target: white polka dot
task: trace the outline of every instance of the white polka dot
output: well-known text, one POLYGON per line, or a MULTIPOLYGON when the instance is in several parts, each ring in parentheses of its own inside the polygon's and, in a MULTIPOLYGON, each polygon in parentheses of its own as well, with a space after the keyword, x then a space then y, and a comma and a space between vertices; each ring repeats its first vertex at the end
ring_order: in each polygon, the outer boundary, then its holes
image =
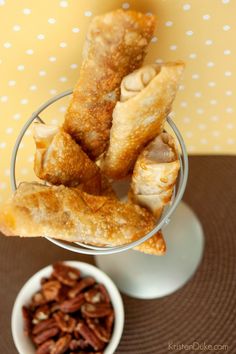
POLYGON ((62 42, 58 45, 62 48, 63 48, 67 47, 67 43, 66 42, 62 42))
POLYGON ((0 182, 0 189, 2 190, 6 189, 6 183, 4 182, 0 182))
POLYGON ((175 51, 177 49, 177 45, 174 44, 169 47, 169 48, 171 51, 175 51))
POLYGON ((209 39, 208 38, 205 42, 205 44, 209 46, 213 44, 213 40, 209 39))
POLYGON ((219 120, 219 116, 215 115, 213 116, 211 116, 211 120, 214 122, 218 122, 219 120))
POLYGON ((218 151, 222 150, 221 149, 221 146, 218 145, 214 145, 213 148, 213 150, 218 151))
POLYGON ((65 106, 62 106, 59 108, 59 112, 66 112, 66 108, 67 109, 65 106))
POLYGON ((84 12, 84 14, 87 18, 88 17, 92 16, 92 12, 88 10, 84 12))
POLYGON ((9 80, 8 82, 8 86, 12 87, 16 85, 16 81, 14 80, 9 80))
POLYGON ((10 42, 6 42, 3 44, 4 48, 8 49, 12 47, 12 44, 10 42))
POLYGON ((196 110, 197 114, 201 114, 200 115, 204 113, 204 109, 203 108, 199 108, 196 110))
POLYGON ((54 18, 49 18, 48 21, 49 24, 55 24, 56 23, 56 19, 54 18))
POLYGON ((187 36, 191 36, 195 33, 191 30, 189 30, 185 32, 187 36))
POLYGON ((50 89, 49 92, 51 95, 55 95, 57 92, 57 90, 55 89, 50 89))
POLYGON ((202 93, 200 92, 196 92, 195 91, 194 96, 198 98, 202 97, 202 93))
POLYGON ((31 85, 30 88, 31 91, 36 91, 37 90, 37 86, 35 85, 31 85))
POLYGON ((17 32, 21 30, 21 26, 17 24, 15 25, 14 25, 12 29, 13 29, 13 31, 17 32))
POLYGON ((225 54, 223 55, 230 55, 231 54, 231 50, 227 49, 226 50, 225 49, 223 53, 225 54))
POLYGON ((58 120, 54 118, 54 119, 51 120, 51 124, 54 125, 58 125, 59 123, 59 121, 58 120))
POLYGON ((179 91, 184 91, 185 87, 185 86, 181 84, 180 86, 179 84, 179 91))
POLYGON ((214 130, 213 132, 212 130, 212 136, 217 137, 218 137, 220 136, 220 132, 218 130, 214 130))
POLYGON ((73 27, 75 28, 72 28, 72 32, 75 33, 79 33, 80 31, 81 30, 77 27, 73 27))
POLYGON ((188 103, 186 101, 182 101, 180 104, 180 106, 184 108, 187 107, 188 103))
POLYGON ((13 128, 11 127, 10 127, 6 129, 6 134, 11 134, 13 132, 13 128))
POLYGON ((24 105, 28 104, 28 99, 24 98, 20 100, 20 104, 24 105))
POLYGON ((61 82, 67 82, 68 81, 67 77, 63 76, 64 77, 60 77, 59 80, 61 82))
POLYGON ((224 75, 227 77, 228 77, 232 76, 232 72, 230 71, 225 71, 224 75))
POLYGON ((211 105, 216 105, 217 104, 217 100, 215 99, 211 99, 210 102, 211 105))
POLYGON ((191 8, 190 4, 186 4, 188 3, 184 4, 182 8, 183 8, 184 11, 187 11, 191 9, 191 8))
POLYGON ((66 1, 60 1, 60 7, 64 8, 68 7, 68 2, 66 1))
POLYGON ((44 40, 45 39, 45 35, 43 34, 38 34, 37 37, 38 40, 44 40))
POLYGON ((21 64, 17 66, 17 70, 20 71, 24 71, 25 70, 25 66, 22 64, 21 64))
POLYGON ((26 168, 22 168, 20 171, 22 175, 27 175, 28 173, 28 169, 26 168))
POLYGON ((186 133, 186 137, 189 138, 190 138, 194 135, 193 134, 191 131, 187 131, 186 133))
POLYGON ((235 143, 235 139, 231 138, 228 138, 227 140, 227 144, 232 145, 235 143))
POLYGON ((232 95, 232 91, 230 90, 228 90, 224 93, 228 96, 231 96, 232 95))
POLYGON ((201 138, 200 141, 201 144, 205 144, 204 145, 208 143, 208 140, 205 138, 201 138))
POLYGON ((77 69, 78 67, 78 65, 76 64, 71 64, 70 67, 72 69, 77 69))
POLYGON ((39 72, 39 76, 44 77, 42 76, 46 76, 46 71, 44 70, 40 70, 39 72))
POLYGON ((154 61, 158 64, 162 64, 163 63, 163 59, 159 58, 154 61))
POLYGON ((190 123, 191 119, 188 117, 184 117, 183 120, 184 123, 186 124, 190 123))
POLYGON ((192 79, 196 80, 199 79, 200 75, 196 73, 197 74, 193 74, 192 77, 192 79))
POLYGON ((195 53, 191 53, 189 56, 190 59, 195 59, 197 56, 197 54, 195 53))
POLYGON ((202 130, 206 130, 207 127, 206 124, 202 123, 201 122, 198 126, 199 129, 202 130))
POLYGON ((167 21, 166 23, 165 21, 165 26, 168 27, 172 27, 173 26, 173 22, 171 21, 167 21))
POLYGON ((8 101, 8 96, 4 95, 0 97, 1 102, 3 102, 4 103, 8 101))
POLYGON ((50 62, 55 62, 56 61, 56 57, 54 56, 50 56, 49 59, 50 62))
POLYGON ((28 160, 29 163, 32 163, 34 160, 34 155, 30 155, 27 160, 28 160))
POLYGON ((5 4, 5 0, 0 0, 0 6, 4 6, 5 4))
POLYGON ((28 49, 27 51, 26 49, 26 54, 29 55, 33 55, 34 52, 33 49, 28 49))
POLYGON ((21 114, 19 113, 17 113, 13 115, 13 119, 15 120, 19 120, 21 118, 21 114))
POLYGON ((130 4, 126 2, 122 4, 122 8, 125 9, 129 9, 130 5, 130 4))
POLYGON ((189 152, 194 152, 196 149, 197 148, 193 145, 189 145, 188 148, 187 148, 189 152))
POLYGON ((211 16, 209 14, 205 14, 202 16, 203 20, 209 20, 211 16))
POLYGON ((5 176, 10 176, 10 169, 5 169, 4 172, 5 176))
POLYGON ((223 5, 224 4, 227 4, 231 1, 229 0, 222 0, 223 5))
POLYGON ((234 128, 234 124, 233 123, 229 123, 227 124, 226 125, 227 129, 233 129, 234 128))
POLYGON ((156 43, 158 40, 159 39, 155 36, 153 36, 151 40, 152 43, 156 43))
POLYGON ((233 111, 234 111, 232 107, 227 107, 226 110, 227 113, 233 113, 233 111))
POLYGON ((7 142, 0 142, 0 148, 3 149, 5 148, 7 144, 5 143, 7 142))
POLYGON ((228 25, 225 25, 221 28, 225 31, 227 31, 231 29, 232 28, 228 25))
POLYGON ((28 15, 30 15, 32 11, 30 10, 32 9, 26 8, 22 10, 23 14, 28 15))
POLYGON ((210 62, 207 63, 207 67, 214 67, 215 65, 215 63, 210 61, 210 62))
POLYGON ((208 86, 211 87, 215 87, 216 85, 216 83, 212 81, 210 82, 208 82, 208 86))

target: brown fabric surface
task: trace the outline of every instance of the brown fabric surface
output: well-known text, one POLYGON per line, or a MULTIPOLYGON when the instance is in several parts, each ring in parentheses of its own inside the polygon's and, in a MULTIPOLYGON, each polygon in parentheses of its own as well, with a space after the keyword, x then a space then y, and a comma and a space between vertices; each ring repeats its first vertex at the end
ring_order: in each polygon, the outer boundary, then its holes
MULTIPOLYGON (((133 353, 138 354, 162 354, 174 352, 183 353, 222 353, 226 351, 215 350, 175 351, 168 350, 168 342, 184 344, 190 344, 195 341, 208 344, 224 344, 228 345, 227 353, 236 353, 236 157, 213 156, 209 157, 196 157, 190 157, 190 173, 187 190, 184 199, 194 210, 201 220, 205 233, 205 250, 203 260, 196 274, 182 289, 171 295, 161 299, 153 300, 137 300, 124 296, 125 311, 126 319, 124 333, 117 354, 133 353)), ((74 254, 57 247, 46 240, 40 239, 24 239, 0 237, 0 247, 1 251, 0 264, 0 354, 12 354, 16 353, 11 335, 11 311, 16 295, 26 280, 41 268, 58 260, 78 260, 93 262, 93 258, 74 254)))

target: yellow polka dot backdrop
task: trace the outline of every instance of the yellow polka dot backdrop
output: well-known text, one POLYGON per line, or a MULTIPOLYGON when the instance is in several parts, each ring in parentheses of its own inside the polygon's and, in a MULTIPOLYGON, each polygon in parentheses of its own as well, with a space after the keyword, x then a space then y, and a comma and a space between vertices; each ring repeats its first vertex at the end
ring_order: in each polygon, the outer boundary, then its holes
MULTIPOLYGON (((117 0, 43 0, 39 1, 27 0, 0 0, 0 169, 0 202, 6 199, 10 191, 9 175, 12 149, 21 128, 26 120, 38 106, 58 93, 73 87, 79 75, 82 48, 89 23, 93 16, 119 8, 136 10, 155 14, 157 18, 157 28, 149 47, 146 63, 183 59, 186 63, 185 73, 173 110, 173 117, 184 137, 190 154, 236 154, 236 131, 235 108, 236 81, 235 77, 236 33, 235 26, 236 0, 134 0, 125 2, 117 0)), ((36 179, 33 173, 34 147, 31 130, 29 129, 21 144, 17 161, 17 181, 36 179)), ((61 123, 69 100, 65 98, 43 114, 46 122, 57 125, 61 123)))

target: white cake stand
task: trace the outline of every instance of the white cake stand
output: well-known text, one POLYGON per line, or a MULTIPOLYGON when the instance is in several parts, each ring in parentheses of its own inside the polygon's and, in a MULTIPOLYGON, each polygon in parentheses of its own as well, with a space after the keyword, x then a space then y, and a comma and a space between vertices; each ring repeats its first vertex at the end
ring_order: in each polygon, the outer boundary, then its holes
MULTIPOLYGON (((167 123, 172 130, 180 146, 179 161, 180 159, 180 167, 179 180, 174 193, 172 200, 155 227, 155 228, 138 240, 122 246, 112 247, 99 247, 83 244, 78 242, 74 243, 70 243, 54 239, 46 238, 51 242, 63 248, 77 253, 84 254, 95 255, 98 266, 109 275, 123 292, 134 297, 145 299, 156 298, 168 295, 175 291, 185 284, 194 273, 201 259, 203 251, 203 232, 199 221, 189 207, 180 202, 184 193, 187 181, 188 173, 188 161, 186 148, 182 137, 178 129, 170 117, 167 117, 167 123), (165 256, 155 256, 147 255, 131 250, 136 246, 147 240, 161 229, 163 230, 167 245, 167 252, 165 256)), ((12 189, 16 190, 17 186, 16 179, 16 162, 19 146, 23 137, 34 120, 44 122, 40 114, 51 105, 60 99, 71 94, 73 90, 69 90, 56 96, 45 103, 36 110, 24 125, 16 141, 13 151, 11 163, 11 181, 12 189)), ((116 187, 122 199, 125 195, 127 186, 118 183, 116 187)))

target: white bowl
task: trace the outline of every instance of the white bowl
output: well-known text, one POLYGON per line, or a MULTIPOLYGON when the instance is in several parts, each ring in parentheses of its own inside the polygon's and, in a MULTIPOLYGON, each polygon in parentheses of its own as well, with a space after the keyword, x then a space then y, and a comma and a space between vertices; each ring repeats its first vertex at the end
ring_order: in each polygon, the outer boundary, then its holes
MULTIPOLYGON (((44 277, 49 277, 52 272, 52 266, 49 265, 33 275, 25 284, 19 292, 14 304, 12 314, 11 323, 13 339, 17 349, 20 354, 35 354, 35 349, 30 339, 24 334, 23 327, 22 306, 26 305, 30 302, 32 295, 40 289, 40 280, 44 277)), ((110 341, 103 354, 113 354, 115 351, 120 341, 124 325, 124 309, 121 296, 117 288, 111 279, 103 272, 94 266, 86 263, 75 261, 65 261, 66 264, 79 269, 81 272, 82 277, 87 276, 93 276, 97 282, 104 284, 110 296, 113 307, 114 308, 115 318, 113 333, 110 341)))

